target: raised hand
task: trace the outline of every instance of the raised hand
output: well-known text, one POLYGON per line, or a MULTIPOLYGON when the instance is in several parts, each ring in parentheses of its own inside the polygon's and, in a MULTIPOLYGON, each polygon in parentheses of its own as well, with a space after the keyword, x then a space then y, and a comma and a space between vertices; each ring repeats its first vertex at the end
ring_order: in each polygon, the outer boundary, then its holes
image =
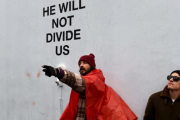
POLYGON ((51 67, 53 66, 44 65, 41 67, 45 68, 41 71, 45 72, 45 75, 49 77, 54 76, 55 76, 56 78, 57 74, 56 68, 51 67))

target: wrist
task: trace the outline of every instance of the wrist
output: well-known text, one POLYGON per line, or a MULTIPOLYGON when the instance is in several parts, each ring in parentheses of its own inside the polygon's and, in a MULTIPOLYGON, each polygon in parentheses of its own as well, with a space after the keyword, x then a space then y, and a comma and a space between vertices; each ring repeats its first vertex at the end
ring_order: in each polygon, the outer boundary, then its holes
POLYGON ((56 77, 59 79, 62 79, 64 76, 64 70, 61 68, 56 68, 55 70, 57 74, 56 73, 56 77))

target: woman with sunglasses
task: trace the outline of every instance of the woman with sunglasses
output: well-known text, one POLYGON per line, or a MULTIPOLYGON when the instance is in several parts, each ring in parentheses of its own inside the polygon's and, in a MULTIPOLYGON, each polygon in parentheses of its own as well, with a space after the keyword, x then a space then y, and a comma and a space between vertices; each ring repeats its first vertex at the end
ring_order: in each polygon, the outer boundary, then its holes
POLYGON ((147 104, 144 117, 144 120, 180 120, 180 70, 176 70, 171 73, 171 74, 167 76, 168 83, 167 86, 165 86, 164 90, 153 94, 150 97, 147 104))

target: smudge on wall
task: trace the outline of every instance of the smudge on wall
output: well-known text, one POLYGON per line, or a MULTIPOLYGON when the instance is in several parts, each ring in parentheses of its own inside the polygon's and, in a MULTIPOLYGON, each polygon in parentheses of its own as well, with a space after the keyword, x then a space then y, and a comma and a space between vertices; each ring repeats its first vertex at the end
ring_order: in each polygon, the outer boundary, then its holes
POLYGON ((34 102, 32 102, 32 104, 34 107, 36 103, 34 102))
POLYGON ((41 74, 40 69, 39 72, 37 74, 37 78, 39 78, 41 74))
POLYGON ((27 72, 26 75, 27 77, 31 78, 31 74, 27 72))

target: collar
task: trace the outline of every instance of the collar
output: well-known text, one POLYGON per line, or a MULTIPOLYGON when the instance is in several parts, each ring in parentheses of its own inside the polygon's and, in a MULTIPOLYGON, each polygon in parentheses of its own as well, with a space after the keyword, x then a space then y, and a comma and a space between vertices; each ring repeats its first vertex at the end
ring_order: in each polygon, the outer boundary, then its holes
POLYGON ((160 96, 162 97, 166 97, 170 98, 170 93, 168 87, 167 86, 167 84, 161 93, 160 96))
MULTIPOLYGON (((170 95, 170 94, 167 84, 161 93, 160 96, 162 97, 171 98, 170 95)), ((177 98, 180 98, 180 94, 179 97, 177 98)))
POLYGON ((91 75, 91 77, 95 75, 96 76, 99 78, 104 82, 105 82, 105 79, 103 74, 101 70, 100 69, 97 69, 93 70, 86 75, 81 77, 85 78, 90 77, 91 75))

